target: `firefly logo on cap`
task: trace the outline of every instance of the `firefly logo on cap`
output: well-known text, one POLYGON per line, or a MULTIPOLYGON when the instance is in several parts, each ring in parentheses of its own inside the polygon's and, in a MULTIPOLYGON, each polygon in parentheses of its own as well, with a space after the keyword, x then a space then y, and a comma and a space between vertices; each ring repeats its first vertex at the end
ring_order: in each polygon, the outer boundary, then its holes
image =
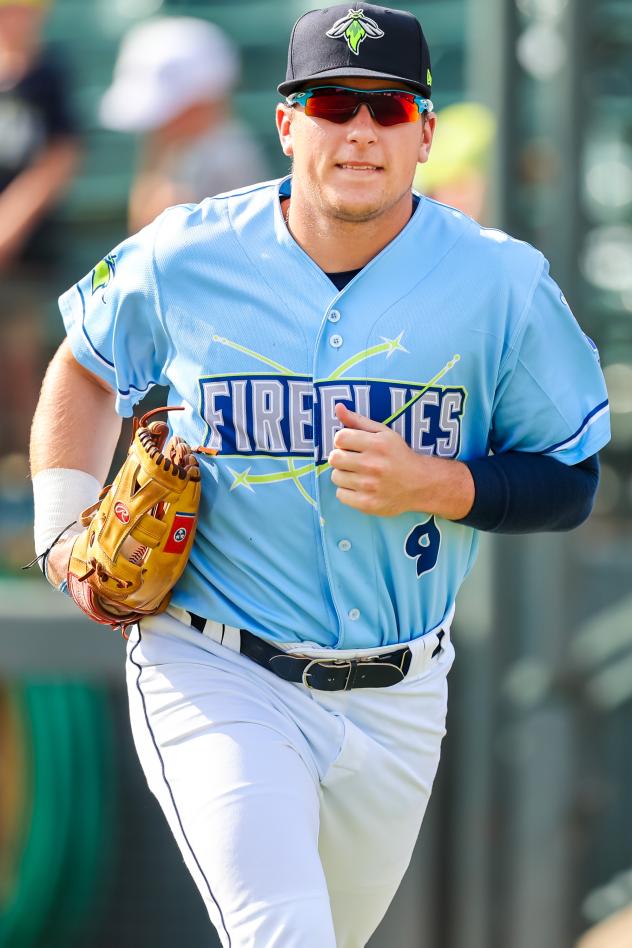
POLYGON ((359 47, 365 38, 377 39, 383 37, 384 33, 373 19, 365 17, 363 9, 349 9, 347 16, 336 21, 326 35, 332 38, 345 40, 349 48, 356 56, 359 52, 359 47))

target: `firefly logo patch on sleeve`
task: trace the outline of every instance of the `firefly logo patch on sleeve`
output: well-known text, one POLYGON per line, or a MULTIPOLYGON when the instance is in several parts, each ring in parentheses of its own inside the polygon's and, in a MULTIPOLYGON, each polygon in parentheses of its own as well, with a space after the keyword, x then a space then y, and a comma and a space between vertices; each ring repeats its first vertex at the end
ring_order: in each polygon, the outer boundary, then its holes
POLYGON ((105 289, 108 285, 115 274, 116 267, 115 256, 110 254, 99 262, 92 272, 92 284, 91 288, 93 296, 99 289, 105 289))

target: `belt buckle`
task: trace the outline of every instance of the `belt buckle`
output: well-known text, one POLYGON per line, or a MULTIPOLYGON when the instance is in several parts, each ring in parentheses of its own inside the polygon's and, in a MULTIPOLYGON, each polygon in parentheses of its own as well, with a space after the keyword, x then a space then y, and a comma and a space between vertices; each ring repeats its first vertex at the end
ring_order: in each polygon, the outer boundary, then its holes
POLYGON ((348 666, 348 671, 346 680, 343 688, 335 690, 347 690, 355 662, 354 660, 331 659, 311 659, 303 670, 302 675, 302 683, 308 688, 315 690, 321 690, 312 685, 308 679, 310 669, 314 666, 320 666, 326 668, 331 667, 348 666))

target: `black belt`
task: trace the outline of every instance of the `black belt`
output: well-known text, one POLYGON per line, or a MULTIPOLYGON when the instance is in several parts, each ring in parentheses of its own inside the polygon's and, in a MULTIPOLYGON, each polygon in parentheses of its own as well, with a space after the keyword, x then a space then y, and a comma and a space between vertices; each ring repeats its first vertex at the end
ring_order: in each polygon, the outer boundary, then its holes
MULTIPOLYGON (((288 682, 301 683, 316 690, 331 691, 349 690, 353 688, 375 688, 391 686, 403 680, 410 668, 412 653, 409 647, 396 649, 387 653, 359 659, 314 659, 281 651, 246 630, 240 629, 240 653, 288 682)), ((200 632, 204 631, 207 620, 189 611, 192 626, 200 632)), ((441 650, 441 641, 444 634, 442 630, 438 633, 439 643, 432 655, 438 654, 441 650)))

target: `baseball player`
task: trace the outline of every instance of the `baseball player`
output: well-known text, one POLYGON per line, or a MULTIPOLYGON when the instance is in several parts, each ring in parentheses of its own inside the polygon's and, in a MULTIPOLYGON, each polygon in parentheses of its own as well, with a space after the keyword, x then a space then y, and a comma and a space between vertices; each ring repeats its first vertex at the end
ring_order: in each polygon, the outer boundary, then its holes
POLYGON ((479 529, 557 529, 578 523, 589 511, 597 477, 595 455, 609 438, 606 392, 595 349, 581 331, 539 251, 411 191, 416 164, 428 160, 435 126, 430 57, 421 26, 410 13, 363 4, 310 11, 295 24, 276 117, 281 147, 292 162, 292 175, 193 204, 173 207, 119 247, 60 298, 68 336, 48 369, 32 433, 37 553, 47 552, 47 579, 64 589, 73 537, 51 540, 96 498, 107 473, 121 421, 154 383, 169 385, 172 431, 197 449, 202 487, 198 529, 191 556, 166 611, 130 628, 127 664, 131 722, 139 758, 224 947, 351 948, 365 944, 383 916, 409 863, 437 770, 446 714, 446 677, 454 657, 449 633, 458 588, 475 560, 479 529))

